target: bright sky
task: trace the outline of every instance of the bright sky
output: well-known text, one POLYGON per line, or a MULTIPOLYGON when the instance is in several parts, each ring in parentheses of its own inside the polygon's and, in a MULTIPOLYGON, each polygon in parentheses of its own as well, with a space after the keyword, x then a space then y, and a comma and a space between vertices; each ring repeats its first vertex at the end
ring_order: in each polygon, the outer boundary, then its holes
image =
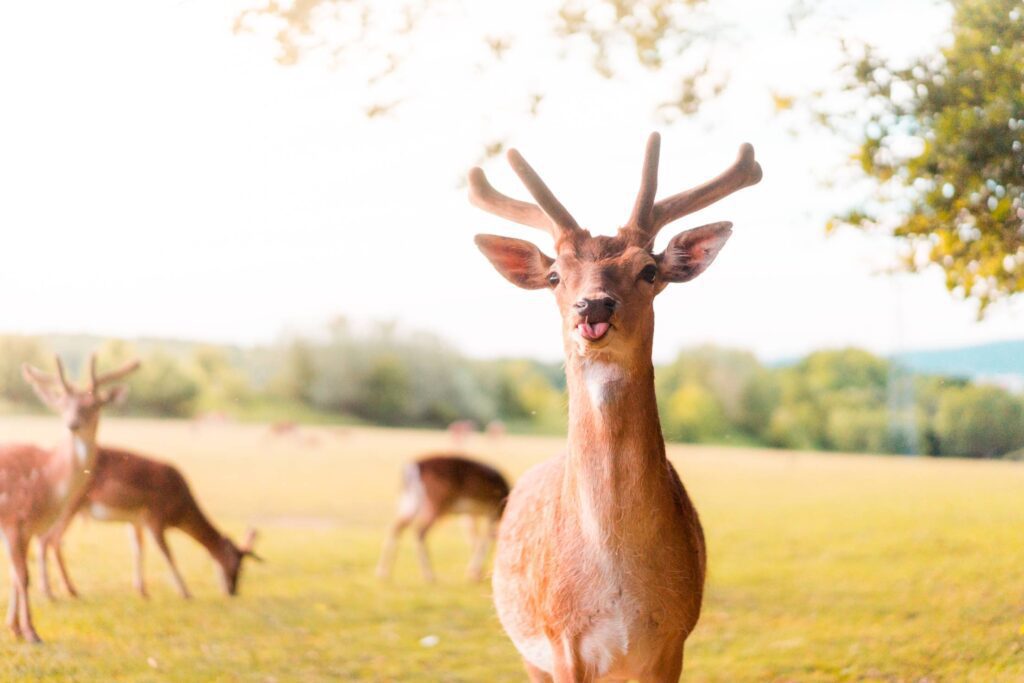
MULTIPOLYGON (((288 69, 274 63, 275 46, 263 36, 234 36, 231 25, 241 3, 112 0, 96 2, 17 2, 0 6, 0 332, 85 332, 123 336, 166 336, 246 343, 270 341, 287 329, 311 329, 337 314, 359 321, 386 319, 438 333, 473 355, 560 356, 558 317, 548 293, 518 291, 494 273, 472 244, 473 233, 487 231, 526 237, 549 249, 548 237, 470 208, 458 182, 495 131, 505 131, 584 226, 607 233, 625 219, 633 202, 646 133, 659 126, 663 134, 661 188, 671 193, 715 175, 731 161, 740 142, 751 141, 765 170, 765 181, 665 230, 659 246, 679 229, 726 218, 735 222, 735 234, 713 267, 695 282, 670 288, 657 302, 656 357, 668 358, 681 346, 712 342, 753 349, 767 359, 851 343, 878 351, 957 345, 1023 336, 1024 300, 996 307, 984 323, 975 322, 973 305, 954 301, 945 293, 939 273, 903 277, 881 274, 896 252, 887 240, 848 231, 826 239, 822 226, 830 211, 845 208, 850 189, 826 190, 820 181, 840 165, 846 150, 820 132, 793 139, 784 120, 772 115, 769 90, 806 89, 834 78, 836 24, 896 50, 918 50, 941 32, 946 10, 930 0, 849 2, 795 38, 782 28, 790 0, 719 2, 758 29, 723 60, 733 75, 732 88, 697 121, 657 126, 652 106, 672 96, 663 79, 645 75, 606 83, 576 66, 511 70, 500 65, 481 76, 466 51, 491 24, 520 27, 532 41, 551 2, 502 3, 450 26, 406 75, 410 96, 390 115, 368 121, 362 111, 372 101, 356 77, 313 60, 288 69), (540 86, 550 93, 537 118, 521 116, 522 94, 540 86)), ((525 194, 500 157, 485 166, 495 186, 517 197, 525 194)))

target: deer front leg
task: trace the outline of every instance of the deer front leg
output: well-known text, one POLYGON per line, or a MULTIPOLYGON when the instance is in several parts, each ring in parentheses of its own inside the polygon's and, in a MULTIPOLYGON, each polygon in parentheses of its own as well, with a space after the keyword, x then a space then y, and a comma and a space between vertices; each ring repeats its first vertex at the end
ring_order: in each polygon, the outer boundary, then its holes
POLYGON ((411 521, 411 517, 405 516, 400 516, 394 523, 385 542, 376 571, 377 577, 383 580, 389 579, 394 565, 398 545, 401 534, 411 521))
POLYGON ((468 574, 469 578, 474 581, 482 581, 484 577, 484 568, 487 559, 488 553, 496 535, 496 520, 487 520, 484 532, 477 538, 472 559, 469 567, 468 574))
POLYGON ((67 569, 63 555, 62 542, 59 538, 53 546, 53 553, 56 559, 58 568, 62 582, 66 590, 71 597, 76 598, 80 595, 72 581, 67 569))
POLYGON ((554 683, 594 683, 597 679, 593 670, 582 661, 578 648, 575 644, 578 639, 563 635, 558 641, 552 640, 551 644, 554 657, 554 670, 552 676, 554 683))
POLYGON ((434 583, 436 579, 432 566, 427 546, 425 540, 427 534, 436 520, 436 514, 432 512, 422 518, 420 525, 416 530, 418 555, 424 579, 429 583, 434 583))
POLYGON ((48 562, 49 542, 46 536, 44 535, 39 537, 38 544, 38 549, 39 553, 38 557, 40 581, 43 594, 50 600, 54 600, 55 596, 52 590, 48 570, 48 562))
POLYGON ((48 567, 49 555, 51 551, 56 559, 62 583, 71 597, 78 597, 78 593, 69 576, 63 556, 62 547, 62 542, 67 526, 58 522, 40 537, 40 573, 44 594, 51 599, 55 598, 51 588, 48 567))
POLYGON ((148 598, 144 575, 143 556, 144 539, 142 527, 138 524, 133 523, 129 525, 129 533, 132 547, 133 563, 133 585, 137 592, 144 598, 148 598))
POLYGON ((17 528, 8 528, 4 532, 11 563, 12 593, 12 601, 8 613, 8 625, 16 636, 33 643, 41 642, 32 622, 30 608, 28 589, 29 580, 27 562, 28 540, 23 532, 17 528))
POLYGON ((674 642, 665 648, 664 652, 647 675, 640 677, 640 683, 678 683, 683 667, 683 644, 686 640, 674 642))
POLYGON ((16 638, 20 639, 21 635, 20 626, 18 622, 18 618, 20 597, 19 580, 17 571, 15 567, 15 553, 14 544, 11 540, 15 537, 16 533, 13 529, 4 529, 3 532, 5 543, 8 553, 10 574, 11 588, 6 621, 8 627, 16 638))
POLYGON ((151 534, 158 548, 164 556, 169 566, 175 584, 182 598, 189 599, 192 597, 177 567, 170 549, 166 541, 163 527, 151 526, 150 528, 151 534))

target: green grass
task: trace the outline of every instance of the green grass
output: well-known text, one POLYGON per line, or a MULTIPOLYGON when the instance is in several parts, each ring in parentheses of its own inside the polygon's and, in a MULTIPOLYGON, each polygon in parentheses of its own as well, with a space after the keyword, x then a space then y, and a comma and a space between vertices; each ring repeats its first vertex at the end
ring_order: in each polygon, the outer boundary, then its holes
MULTIPOLYGON (((35 622, 46 643, 35 647, 0 638, 0 679, 203 681, 525 681, 516 655, 494 617, 487 587, 462 580, 468 553, 459 524, 444 524, 431 539, 440 584, 423 586, 409 544, 403 545, 394 581, 384 585, 371 577, 382 533, 392 513, 401 463, 426 451, 449 447, 448 435, 439 432, 342 427, 305 428, 298 436, 272 437, 259 425, 206 425, 197 430, 185 422, 108 420, 101 427, 102 442, 134 447, 180 464, 212 517, 236 538, 251 523, 262 530, 257 546, 268 562, 247 567, 239 599, 220 596, 210 562, 196 545, 177 533, 170 539, 196 600, 178 600, 150 543, 146 550, 151 599, 146 602, 131 592, 127 533, 121 525, 77 522, 67 537, 67 557, 84 598, 50 603, 34 592, 35 622), (440 640, 433 648, 419 644, 429 634, 440 640)), ((822 455, 708 447, 673 447, 670 452, 703 516, 710 553, 709 587, 702 620, 687 647, 685 681, 1023 681, 1024 670, 1024 464, 822 455)), ((560 448, 559 439, 510 436, 497 443, 477 435, 469 449, 515 475, 560 448)), ((0 417, 0 438, 52 442, 59 434, 56 419, 0 417)))

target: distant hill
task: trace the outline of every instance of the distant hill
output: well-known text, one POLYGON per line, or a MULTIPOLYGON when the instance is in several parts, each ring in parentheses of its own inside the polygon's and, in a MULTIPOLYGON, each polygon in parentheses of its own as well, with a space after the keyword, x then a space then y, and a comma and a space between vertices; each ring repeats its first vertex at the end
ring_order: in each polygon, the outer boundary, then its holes
POLYGON ((897 354, 891 357, 917 372, 972 378, 997 375, 1015 375, 1024 376, 1024 340, 1018 340, 942 350, 913 351, 897 354))

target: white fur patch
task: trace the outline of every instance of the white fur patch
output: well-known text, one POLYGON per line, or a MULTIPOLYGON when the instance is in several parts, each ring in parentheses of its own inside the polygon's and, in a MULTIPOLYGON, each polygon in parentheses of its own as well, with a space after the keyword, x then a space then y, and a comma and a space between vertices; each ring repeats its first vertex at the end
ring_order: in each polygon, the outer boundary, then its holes
POLYGON ((615 383, 622 379, 622 371, 618 365, 600 362, 589 362, 584 365, 583 372, 589 398, 592 406, 600 409, 607 401, 615 383))
POLYGON ((599 676, 605 675, 608 671, 617 657, 625 654, 628 649, 629 639, 629 627, 621 601, 610 614, 596 622, 592 628, 581 638, 580 647, 583 660, 588 663, 599 676))
POLYGON ((93 518, 100 521, 125 521, 134 522, 137 516, 130 511, 111 507, 100 503, 91 503, 88 509, 89 515, 93 518))
POLYGON ((452 514, 462 514, 478 516, 482 516, 490 514, 494 512, 494 506, 487 504, 486 502, 470 498, 459 498, 454 501, 449 510, 452 514))
POLYGON ((74 445, 74 452, 78 459, 79 463, 84 464, 88 457, 88 446, 79 436, 75 436, 73 441, 74 445))
POLYGON ((404 471, 404 481, 402 491, 399 498, 398 511, 399 518, 411 518, 418 513, 424 502, 426 494, 420 475, 419 468, 415 463, 410 463, 404 471))
POLYGON ((520 639, 512 638, 514 646, 523 657, 527 661, 534 666, 546 672, 551 673, 554 668, 554 658, 549 639, 541 636, 520 639))
POLYGON ((600 546, 605 541, 605 535, 600 522, 590 486, 588 482, 582 482, 579 487, 580 523, 581 529, 585 538, 592 543, 600 546))
POLYGON ((89 508, 89 512, 92 517, 98 520, 108 520, 113 518, 112 511, 105 505, 98 503, 92 503, 89 508))

